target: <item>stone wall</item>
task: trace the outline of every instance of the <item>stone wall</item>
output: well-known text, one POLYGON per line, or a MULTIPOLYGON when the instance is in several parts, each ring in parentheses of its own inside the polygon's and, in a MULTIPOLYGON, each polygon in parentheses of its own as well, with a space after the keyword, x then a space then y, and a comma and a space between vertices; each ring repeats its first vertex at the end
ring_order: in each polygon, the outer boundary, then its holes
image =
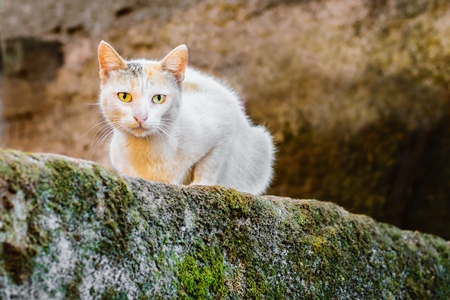
POLYGON ((353 211, 370 214, 378 220, 387 221, 402 227, 434 233, 450 238, 450 202, 448 198, 450 166, 448 159, 450 148, 450 123, 449 104, 450 8, 447 1, 406 0, 380 1, 370 0, 266 1, 139 1, 55 1, 3 0, 0 21, 2 48, 0 146, 30 151, 59 153, 94 160, 108 167, 106 128, 101 125, 96 100, 99 87, 96 48, 101 39, 108 41, 126 57, 161 58, 176 45, 186 43, 190 51, 190 64, 223 79, 238 91, 246 103, 247 110, 256 123, 264 123, 273 133, 279 148, 275 179, 269 194, 334 201, 353 211))
POLYGON ((434 236, 399 229, 364 216, 351 214, 335 204, 312 200, 299 200, 267 196, 256 197, 220 187, 204 187, 172 186, 119 176, 94 163, 54 155, 30 154, 0 150, 0 299, 284 299, 448 299, 450 292, 450 247, 448 241, 434 236))

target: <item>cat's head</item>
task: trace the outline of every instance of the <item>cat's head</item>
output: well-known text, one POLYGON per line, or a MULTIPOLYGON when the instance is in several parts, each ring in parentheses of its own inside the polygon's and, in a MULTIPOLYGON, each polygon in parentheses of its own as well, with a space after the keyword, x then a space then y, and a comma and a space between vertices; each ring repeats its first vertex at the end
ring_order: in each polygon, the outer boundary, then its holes
POLYGON ((180 105, 183 80, 188 58, 188 53, 185 45, 181 45, 174 49, 162 61, 136 60, 125 61, 108 43, 101 41, 98 50, 98 57, 100 68, 101 89, 100 98, 100 104, 103 114, 113 127, 123 132, 139 137, 144 137, 154 134, 162 134, 170 128, 178 115, 180 105))

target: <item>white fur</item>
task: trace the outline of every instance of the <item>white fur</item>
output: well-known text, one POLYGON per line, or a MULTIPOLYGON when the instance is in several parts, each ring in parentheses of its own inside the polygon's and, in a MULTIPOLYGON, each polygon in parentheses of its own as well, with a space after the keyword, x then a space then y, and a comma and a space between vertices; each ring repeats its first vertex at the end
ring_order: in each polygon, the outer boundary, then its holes
MULTIPOLYGON (((163 77, 157 72, 150 79, 146 74, 137 79, 132 87, 129 80, 117 72, 111 71, 109 77, 102 86, 100 101, 103 112, 114 128, 113 135, 110 146, 110 156, 112 163, 117 170, 128 175, 175 184, 182 184, 186 176, 193 170, 193 185, 220 185, 255 194, 264 193, 272 178, 272 167, 274 159, 274 148, 271 136, 262 126, 253 126, 244 111, 237 95, 213 78, 191 68, 187 68, 184 74, 184 89, 183 93, 175 80, 170 80, 170 74, 162 71, 163 77), (136 96, 131 103, 123 103, 117 99, 117 92, 129 92, 134 88, 136 96), (164 104, 155 104, 151 100, 155 94, 167 95, 164 104), (140 126, 133 117, 146 118, 140 129, 132 129, 140 126), (119 111, 124 115, 114 120, 114 111, 119 111)), ((145 60, 130 61, 144 66, 157 67, 159 63, 145 60)))

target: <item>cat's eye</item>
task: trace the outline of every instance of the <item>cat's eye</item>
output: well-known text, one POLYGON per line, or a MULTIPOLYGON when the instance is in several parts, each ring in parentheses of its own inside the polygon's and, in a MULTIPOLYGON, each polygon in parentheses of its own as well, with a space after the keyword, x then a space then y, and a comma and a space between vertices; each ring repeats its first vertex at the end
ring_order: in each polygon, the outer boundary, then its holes
POLYGON ((131 102, 132 98, 131 94, 123 92, 119 92, 117 95, 120 101, 125 102, 131 102))
POLYGON ((152 101, 156 104, 160 104, 164 103, 166 99, 166 95, 163 95, 160 94, 156 95, 152 97, 152 101))

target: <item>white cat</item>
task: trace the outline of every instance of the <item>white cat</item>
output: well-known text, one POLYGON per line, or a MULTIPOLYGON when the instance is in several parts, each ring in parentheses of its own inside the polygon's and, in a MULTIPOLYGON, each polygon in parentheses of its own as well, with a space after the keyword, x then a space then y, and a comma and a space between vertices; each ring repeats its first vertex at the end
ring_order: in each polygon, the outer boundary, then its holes
POLYGON ((244 111, 242 103, 235 93, 213 78, 191 68, 187 68, 188 52, 185 45, 180 45, 171 52, 160 62, 141 59, 124 61, 110 45, 102 40, 98 50, 101 84, 100 105, 104 116, 114 128, 110 148, 110 158, 113 165, 118 171, 127 175, 173 184, 220 185, 255 194, 263 193, 270 183, 273 174, 274 148, 271 136, 262 126, 253 126, 244 111))

